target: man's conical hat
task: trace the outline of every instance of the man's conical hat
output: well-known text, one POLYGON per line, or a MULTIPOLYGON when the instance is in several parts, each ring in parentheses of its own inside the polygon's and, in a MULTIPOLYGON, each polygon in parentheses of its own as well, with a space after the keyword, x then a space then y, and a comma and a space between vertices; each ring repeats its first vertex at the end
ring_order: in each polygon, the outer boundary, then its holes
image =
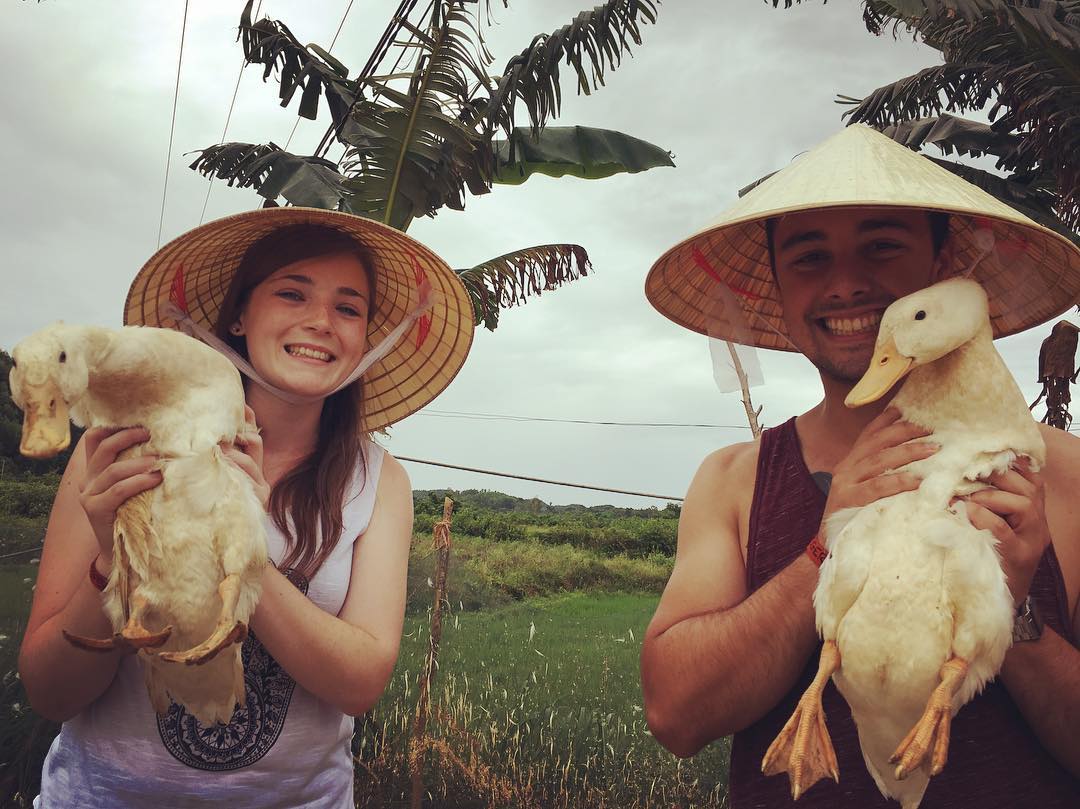
POLYGON ((832 136, 750 191, 709 227, 672 247, 655 262, 646 279, 646 297, 668 319, 693 331, 765 348, 790 350, 778 292, 770 265, 765 222, 789 213, 825 208, 893 207, 951 213, 949 241, 953 247, 955 272, 962 272, 975 263, 974 277, 987 289, 995 337, 1015 333, 1055 317, 1080 301, 1080 248, 939 165, 865 125, 853 125, 832 136), (749 311, 750 334, 724 335, 708 328, 716 284, 725 284, 749 311))

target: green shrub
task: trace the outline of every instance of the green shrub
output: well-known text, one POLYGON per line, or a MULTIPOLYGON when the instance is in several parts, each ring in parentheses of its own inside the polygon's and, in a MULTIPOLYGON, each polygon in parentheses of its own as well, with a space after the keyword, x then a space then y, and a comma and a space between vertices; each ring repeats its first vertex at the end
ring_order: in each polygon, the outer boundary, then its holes
POLYGON ((28 518, 48 517, 56 495, 57 483, 53 476, 45 476, 36 480, 0 480, 0 517, 8 516, 28 518))

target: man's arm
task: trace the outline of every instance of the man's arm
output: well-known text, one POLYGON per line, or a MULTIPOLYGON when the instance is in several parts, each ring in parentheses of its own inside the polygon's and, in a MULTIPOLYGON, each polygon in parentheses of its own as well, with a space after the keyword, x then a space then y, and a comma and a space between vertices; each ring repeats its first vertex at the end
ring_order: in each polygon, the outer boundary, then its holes
MULTIPOLYGON (((974 525, 991 529, 999 541, 999 552, 1014 598, 1018 603, 1026 597, 1037 564, 1051 538, 1064 575, 1075 631, 1080 630, 1080 608, 1076 590, 1080 587, 1080 507, 1076 495, 1080 490, 1080 440, 1057 429, 1045 428, 1042 432, 1047 444, 1047 464, 1041 475, 1021 470, 990 478, 997 490, 984 490, 968 498, 985 510, 968 509, 974 525)), ((1028 723, 1045 748, 1074 775, 1080 775, 1080 651, 1048 626, 1039 640, 1015 643, 1007 653, 1001 673, 1002 681, 1028 723)))
MULTIPOLYGON (((817 581, 817 568, 805 555, 799 558, 747 598, 740 531, 740 497, 753 490, 757 457, 757 445, 744 444, 722 449, 705 460, 692 483, 682 510, 675 568, 646 634, 642 655, 642 677, 647 719, 655 737, 676 755, 690 756, 714 739, 742 729, 760 718, 792 687, 817 642, 811 596, 817 581)), ((888 472, 933 454, 937 446, 914 440, 927 435, 926 430, 899 420, 899 413, 891 407, 870 422, 833 472, 833 481, 824 512, 825 518, 839 510, 866 505, 881 498, 918 488, 919 479, 907 472, 888 472)))
POLYGON ((656 613, 646 633, 642 655, 642 678, 647 719, 654 736, 675 755, 691 756, 712 740, 746 727, 769 710, 791 688, 816 644, 811 595, 817 580, 817 568, 803 556, 747 598, 739 530, 738 490, 752 487, 758 448, 753 444, 740 444, 718 451, 705 460, 691 484, 681 514, 676 563, 656 613))

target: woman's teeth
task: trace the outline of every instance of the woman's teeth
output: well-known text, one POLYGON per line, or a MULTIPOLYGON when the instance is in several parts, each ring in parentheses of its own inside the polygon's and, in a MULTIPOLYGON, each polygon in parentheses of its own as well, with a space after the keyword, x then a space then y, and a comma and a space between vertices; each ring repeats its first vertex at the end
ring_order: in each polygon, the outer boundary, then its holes
POLYGON ((288 345, 286 348, 287 353, 296 356, 314 358, 325 362, 329 362, 333 359, 332 355, 326 352, 300 346, 288 345))
POLYGON ((881 320, 881 313, 876 313, 853 318, 823 318, 825 329, 834 334, 845 335, 868 333, 875 333, 881 320))

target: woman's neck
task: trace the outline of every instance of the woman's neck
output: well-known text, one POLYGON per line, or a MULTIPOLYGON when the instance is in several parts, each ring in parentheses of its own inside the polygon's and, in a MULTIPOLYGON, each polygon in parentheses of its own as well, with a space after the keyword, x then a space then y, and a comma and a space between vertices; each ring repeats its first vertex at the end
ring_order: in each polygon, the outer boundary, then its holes
POLYGON ((295 461, 305 457, 316 449, 320 419, 324 401, 301 404, 293 404, 283 401, 254 383, 247 383, 246 401, 255 413, 263 443, 265 459, 272 461, 295 461))

